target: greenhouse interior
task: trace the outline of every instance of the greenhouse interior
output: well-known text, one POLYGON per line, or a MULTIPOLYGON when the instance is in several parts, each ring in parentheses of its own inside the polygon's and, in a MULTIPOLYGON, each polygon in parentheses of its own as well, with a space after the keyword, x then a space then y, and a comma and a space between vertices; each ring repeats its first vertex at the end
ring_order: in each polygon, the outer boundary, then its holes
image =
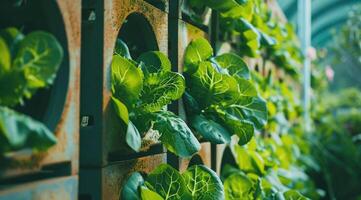
POLYGON ((0 200, 361 200, 361 0, 0 0, 0 200))

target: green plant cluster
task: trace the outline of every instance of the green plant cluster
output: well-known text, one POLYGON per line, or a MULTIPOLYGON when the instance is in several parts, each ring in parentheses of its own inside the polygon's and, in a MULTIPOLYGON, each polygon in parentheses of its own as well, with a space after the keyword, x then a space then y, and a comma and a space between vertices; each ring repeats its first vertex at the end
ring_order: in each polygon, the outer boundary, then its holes
POLYGON ((250 78, 250 73, 248 67, 241 57, 231 53, 228 53, 217 56, 213 56, 213 49, 205 39, 201 38, 191 42, 187 47, 185 51, 184 67, 186 79, 186 90, 185 99, 187 114, 187 119, 192 126, 203 139, 218 144, 229 144, 231 140, 231 135, 237 135, 239 139, 238 143, 241 145, 248 143, 253 136, 256 129, 262 129, 267 122, 267 110, 266 103, 259 95, 250 78))
POLYGON ((187 3, 195 10, 199 10, 203 8, 208 7, 219 12, 220 14, 220 31, 224 41, 231 42, 237 50, 237 54, 244 56, 257 57, 261 56, 274 63, 277 67, 281 68, 287 73, 294 77, 298 77, 298 68, 300 67, 302 59, 302 55, 295 32, 290 24, 285 22, 274 16, 271 11, 263 0, 226 0, 222 1, 214 0, 189 0, 187 3))
POLYGON ((131 57, 128 48, 124 42, 118 40, 115 50, 111 67, 112 81, 112 100, 116 113, 125 127, 125 131, 124 138, 129 147, 136 151, 140 151, 142 147, 142 138, 151 143, 156 143, 159 139, 168 150, 181 157, 190 157, 200 150, 200 144, 187 125, 182 119, 173 113, 164 108, 173 101, 182 97, 185 89, 185 82, 184 78, 181 74, 171 71, 171 65, 169 60, 162 52, 152 51, 141 54, 135 61, 131 57))
POLYGON ((26 115, 19 113, 14 109, 26 105, 26 99, 30 99, 39 89, 50 87, 54 81, 63 57, 63 49, 55 37, 48 33, 41 31, 35 31, 25 35, 15 28, 11 27, 0 31, 0 131, 0 150, 1 154, 24 149, 31 149, 35 151, 44 151, 53 145, 57 142, 56 138, 50 130, 42 123, 26 115))
POLYGON ((161 164, 149 174, 143 177, 140 173, 134 171, 127 180, 121 192, 122 199, 131 200, 179 200, 177 199, 188 200, 196 199, 199 200, 217 200, 224 199, 224 195, 223 186, 221 181, 215 172, 203 165, 194 165, 190 167, 184 172, 181 175, 177 170, 166 164, 161 164))

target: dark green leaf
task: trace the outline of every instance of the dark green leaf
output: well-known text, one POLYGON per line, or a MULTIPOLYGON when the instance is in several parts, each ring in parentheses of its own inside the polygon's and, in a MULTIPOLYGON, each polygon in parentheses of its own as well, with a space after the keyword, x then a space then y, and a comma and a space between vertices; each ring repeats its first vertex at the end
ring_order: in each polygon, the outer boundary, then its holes
POLYGON ((230 143, 231 139, 231 134, 224 128, 219 124, 215 122, 212 120, 206 118, 202 115, 198 115, 193 118, 192 119, 192 125, 201 136, 206 140, 216 144, 226 144, 230 143))
POLYGON ((134 151, 138 152, 140 150, 141 146, 141 142, 142 140, 139 132, 135 125, 131 122, 133 121, 129 121, 127 128, 126 137, 126 142, 134 151))
POLYGON ((259 97, 242 97, 238 102, 237 108, 239 106, 241 110, 240 109, 240 113, 243 113, 244 118, 249 120, 259 129, 261 129, 267 122, 267 106, 265 101, 259 97))
POLYGON ((26 79, 24 73, 20 70, 15 69, 10 71, 1 77, 0 78, 0 105, 9 106, 14 106, 22 102, 26 85, 26 79))
POLYGON ((162 71, 171 71, 171 64, 167 56, 162 53, 158 51, 150 51, 140 55, 137 60, 138 63, 143 63, 142 68, 143 71, 149 73, 156 73, 162 71))
POLYGON ((56 144, 57 140, 55 136, 50 132, 46 126, 39 122, 30 118, 30 117, 23 115, 5 107, 0 106, 0 135, 3 135, 0 138, 6 140, 1 142, 1 144, 7 144, 1 147, 2 150, 10 151, 14 151, 25 148, 30 148, 36 151, 44 151, 55 144, 56 144))
POLYGON ((146 185, 161 196, 166 200, 173 200, 186 199, 189 195, 185 182, 183 178, 179 172, 170 166, 166 164, 160 164, 155 170, 150 173, 146 179, 146 185))
POLYGON ((239 141, 238 144, 241 145, 247 144, 252 138, 254 134, 254 127, 252 123, 246 120, 239 119, 229 115, 226 115, 225 124, 230 133, 237 135, 239 137, 239 141))
POLYGON ((190 157, 194 154, 200 150, 200 145, 197 139, 183 120, 177 116, 170 112, 166 111, 161 111, 156 113, 155 114, 155 118, 153 128, 159 131, 161 135, 160 139, 167 149, 172 152, 181 157, 190 157))
POLYGON ((199 63, 208 60, 213 54, 213 50, 211 46, 207 40, 203 38, 198 38, 200 39, 193 40, 187 47, 185 51, 184 58, 184 71, 190 74, 191 74, 197 71, 199 63))
POLYGON ((145 111, 152 112, 158 111, 168 104, 175 100, 179 99, 183 95, 185 88, 185 82, 184 78, 181 74, 173 72, 167 71, 169 72, 154 73, 149 75, 145 77, 144 84, 141 97, 141 105, 138 107, 145 111))
POLYGON ((130 54, 128 46, 120 39, 117 39, 114 51, 114 54, 117 55, 124 57, 128 59, 132 59, 130 54))
POLYGON ((11 57, 14 58, 19 48, 19 44, 24 38, 25 37, 17 28, 13 27, 8 27, 10 28, 3 29, 0 33, 0 37, 2 37, 5 41, 11 53, 11 57))
POLYGON ((141 198, 139 194, 139 190, 142 185, 144 184, 144 180, 141 174, 137 172, 135 172, 131 174, 131 175, 127 180, 125 184, 122 189, 121 194, 121 198, 127 200, 141 200, 141 198))
POLYGON ((186 170, 182 175, 184 178, 187 187, 190 192, 192 199, 197 200, 224 200, 224 191, 223 186, 221 181, 215 172, 208 168, 202 165, 194 165, 186 170))

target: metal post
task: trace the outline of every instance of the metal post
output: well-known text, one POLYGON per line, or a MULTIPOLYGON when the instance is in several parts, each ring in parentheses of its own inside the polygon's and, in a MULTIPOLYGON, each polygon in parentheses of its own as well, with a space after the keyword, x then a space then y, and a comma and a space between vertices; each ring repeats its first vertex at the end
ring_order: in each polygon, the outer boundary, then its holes
POLYGON ((311 87, 310 82, 311 72, 310 67, 311 69, 311 60, 307 54, 308 50, 311 46, 311 0, 298 0, 298 34, 301 41, 302 52, 305 57, 303 61, 303 99, 304 115, 305 131, 308 132, 311 130, 310 109, 310 93, 311 87))

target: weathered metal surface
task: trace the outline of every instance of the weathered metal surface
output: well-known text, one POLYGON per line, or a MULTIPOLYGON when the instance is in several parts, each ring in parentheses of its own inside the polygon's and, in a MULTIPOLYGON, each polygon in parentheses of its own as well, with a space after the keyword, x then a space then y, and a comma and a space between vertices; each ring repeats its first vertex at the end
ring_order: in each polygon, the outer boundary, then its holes
MULTIPOLYGON (((156 42, 158 46, 157 49, 166 54, 168 53, 168 17, 167 13, 158 9, 146 2, 141 0, 105 0, 104 5, 104 38, 103 75, 104 79, 103 86, 103 139, 104 143, 102 151, 103 151, 103 167, 108 161, 108 157, 110 153, 115 153, 119 152, 121 154, 125 152, 124 144, 119 143, 122 141, 120 130, 118 118, 114 117, 114 113, 112 111, 110 102, 111 88, 110 66, 112 61, 113 51, 120 30, 127 17, 131 14, 136 13, 144 17, 151 27, 154 33, 156 42)), ((139 38, 139 40, 145 40, 145 38, 139 38)))
POLYGON ((189 166, 197 164, 195 165, 201 164, 211 168, 211 144, 208 142, 204 142, 206 143, 201 143, 201 148, 199 152, 191 158, 187 159, 181 158, 179 158, 179 168, 178 168, 180 172, 184 172, 189 166))
MULTIPOLYGON (((80 32, 81 10, 81 1, 65 0, 58 0, 56 3, 61 13, 64 25, 63 29, 65 30, 67 44, 62 45, 69 47, 63 50, 68 52, 69 59, 68 61, 69 65, 68 86, 64 105, 59 122, 56 126, 54 133, 57 137, 58 143, 52 147, 45 153, 35 155, 35 154, 20 158, 16 156, 6 163, 9 167, 0 171, 0 178, 17 176, 40 170, 42 167, 53 164, 66 163, 70 163, 71 167, 71 174, 77 174, 78 170, 78 154, 79 140, 78 136, 79 126, 79 107, 80 55, 80 32)), ((55 112, 53 115, 57 115, 55 112)))
POLYGON ((85 199, 95 199, 120 200, 120 194, 122 187, 132 172, 150 173, 153 170, 160 164, 166 162, 166 153, 161 153, 163 154, 159 154, 136 159, 124 161, 115 162, 106 167, 98 169, 90 169, 82 170, 80 173, 81 180, 80 181, 80 200, 85 199))
POLYGON ((0 200, 76 200, 78 197, 77 193, 78 193, 77 187, 78 185, 78 176, 72 176, 70 177, 56 178, 40 181, 39 181, 17 185, 0 186, 0 200))

